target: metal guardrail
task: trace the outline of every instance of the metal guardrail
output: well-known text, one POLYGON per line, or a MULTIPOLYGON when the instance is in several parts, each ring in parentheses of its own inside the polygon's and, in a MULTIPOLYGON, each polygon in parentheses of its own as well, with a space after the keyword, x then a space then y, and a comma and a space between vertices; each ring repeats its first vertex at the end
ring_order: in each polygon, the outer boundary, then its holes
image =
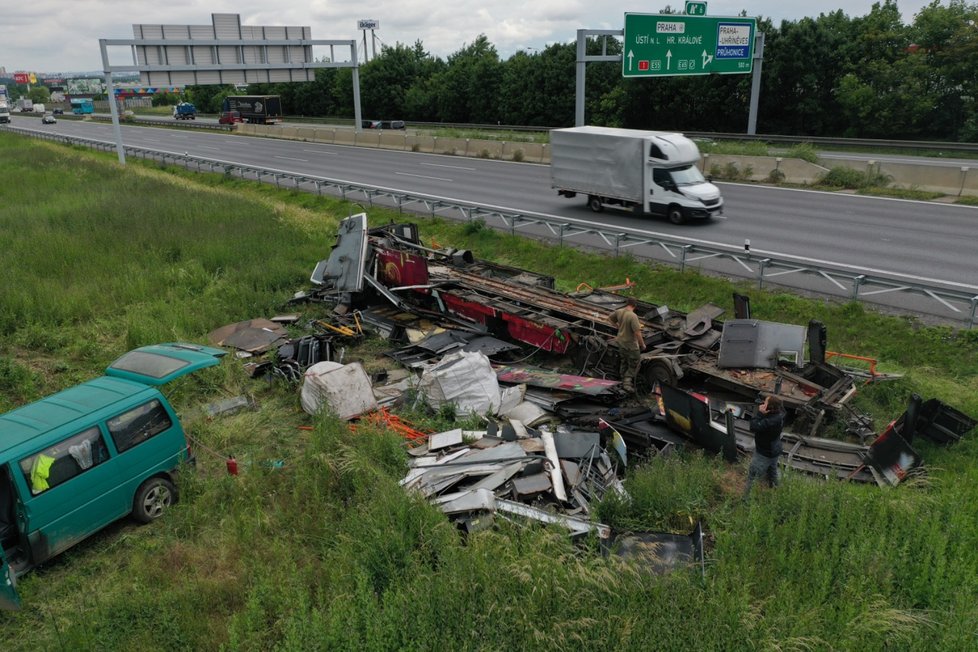
MULTIPOLYGON (((902 280, 899 273, 864 273, 844 265, 814 264, 787 256, 763 255, 730 245, 707 245, 677 236, 664 236, 626 229, 602 228, 531 213, 501 210, 473 203, 455 201, 374 186, 182 154, 167 153, 145 148, 125 146, 125 155, 177 165, 203 172, 218 172, 260 182, 273 182, 279 188, 286 182, 291 188, 322 194, 324 190, 350 201, 365 199, 371 207, 375 201, 383 201, 400 212, 405 210, 434 217, 456 214, 464 221, 482 220, 514 235, 518 232, 535 237, 556 240, 559 246, 567 244, 592 248, 604 243, 617 257, 625 253, 675 265, 682 271, 708 261, 716 263, 710 270, 738 278, 752 280, 761 288, 770 283, 849 300, 893 306, 874 299, 886 295, 900 294, 926 298, 943 307, 947 318, 973 329, 978 311, 978 286, 950 283, 953 287, 902 280), (806 285, 785 283, 784 278, 803 276, 810 282, 806 285), (644 248, 644 255, 634 253, 644 248)), ((7 126, 10 131, 33 137, 114 152, 115 143, 7 126)), ((908 312, 942 316, 938 313, 908 308, 908 312)))
POLYGON ((739 140, 794 144, 809 143, 822 146, 863 147, 886 149, 941 150, 978 153, 978 143, 938 141, 918 141, 823 137, 762 134, 755 135, 705 132, 684 132, 687 136, 699 138, 707 138, 717 140, 739 140))
MULTIPOLYGON (((199 123, 193 120, 176 120, 178 119, 166 120, 161 115, 160 119, 152 119, 136 117, 129 120, 120 120, 120 124, 125 125, 141 125, 159 127, 171 127, 197 129, 228 132, 233 130, 233 126, 214 123, 199 123)), ((88 119, 101 122, 111 122, 112 120, 110 116, 92 114, 87 117, 88 119)))

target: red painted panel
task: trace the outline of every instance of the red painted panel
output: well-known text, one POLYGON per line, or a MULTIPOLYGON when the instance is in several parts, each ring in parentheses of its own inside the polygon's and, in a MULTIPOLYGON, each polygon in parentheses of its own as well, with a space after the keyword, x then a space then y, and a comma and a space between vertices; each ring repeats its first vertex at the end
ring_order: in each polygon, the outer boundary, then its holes
POLYGON ((425 285, 429 283, 429 276, 426 258, 415 254, 390 250, 377 250, 376 255, 378 263, 378 268, 377 272, 378 278, 386 287, 391 288, 402 286, 425 285))

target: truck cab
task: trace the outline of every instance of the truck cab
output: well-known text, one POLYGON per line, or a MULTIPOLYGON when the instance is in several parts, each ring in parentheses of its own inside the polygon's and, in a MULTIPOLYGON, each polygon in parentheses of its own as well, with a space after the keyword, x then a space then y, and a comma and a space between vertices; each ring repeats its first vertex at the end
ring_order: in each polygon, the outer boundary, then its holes
POLYGON ((682 224, 691 219, 705 219, 722 212, 723 204, 720 192, 701 172, 696 166, 700 158, 700 152, 692 140, 679 134, 664 133, 649 139, 647 173, 648 202, 646 210, 651 214, 665 216, 674 224, 682 224))
POLYGON ((238 111, 225 111, 220 114, 220 116, 218 120, 219 124, 223 124, 232 125, 245 122, 238 111))

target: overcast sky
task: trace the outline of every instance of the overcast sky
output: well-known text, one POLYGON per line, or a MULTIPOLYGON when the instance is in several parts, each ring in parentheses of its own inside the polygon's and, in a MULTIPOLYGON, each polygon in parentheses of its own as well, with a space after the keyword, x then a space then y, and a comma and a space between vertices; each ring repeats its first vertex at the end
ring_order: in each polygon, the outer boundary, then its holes
MULTIPOLYGON (((378 19, 378 45, 422 41, 428 53, 444 58, 485 34, 503 59, 520 49, 543 48, 554 42, 573 42, 578 29, 622 29, 624 12, 656 13, 668 5, 682 9, 686 0, 631 2, 616 0, 391 0, 213 0, 206 2, 187 0, 4 0, 0 13, 0 64, 8 71, 57 72, 101 70, 99 38, 133 39, 132 24, 210 25, 212 13, 238 13, 244 25, 310 26, 313 39, 359 39, 358 19, 378 19)), ((771 18, 776 24, 843 8, 850 17, 868 14, 874 0, 712 0, 708 0, 708 16, 735 16, 745 9, 750 16, 771 18)), ((930 0, 897 0, 906 24, 930 0)), ((112 58, 112 64, 129 63, 112 58)))

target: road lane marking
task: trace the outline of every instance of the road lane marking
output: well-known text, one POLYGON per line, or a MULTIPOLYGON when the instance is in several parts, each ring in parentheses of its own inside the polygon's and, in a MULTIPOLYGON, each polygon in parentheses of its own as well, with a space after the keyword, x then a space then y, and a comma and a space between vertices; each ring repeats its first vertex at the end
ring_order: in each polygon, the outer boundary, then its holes
POLYGON ((453 180, 449 178, 445 178, 429 176, 413 174, 400 172, 395 172, 396 176, 397 175, 420 178, 432 180, 448 181, 449 182, 453 180))
POLYGON ((306 159, 296 158, 276 155, 274 158, 302 162, 308 162, 308 160, 306 159))
POLYGON ((451 165, 447 165, 428 163, 422 163, 419 165, 425 166, 445 168, 456 169, 470 171, 476 171, 476 168, 451 165))
POLYGON ((321 150, 304 149, 301 151, 318 154, 334 155, 334 156, 339 154, 336 152, 321 150))

